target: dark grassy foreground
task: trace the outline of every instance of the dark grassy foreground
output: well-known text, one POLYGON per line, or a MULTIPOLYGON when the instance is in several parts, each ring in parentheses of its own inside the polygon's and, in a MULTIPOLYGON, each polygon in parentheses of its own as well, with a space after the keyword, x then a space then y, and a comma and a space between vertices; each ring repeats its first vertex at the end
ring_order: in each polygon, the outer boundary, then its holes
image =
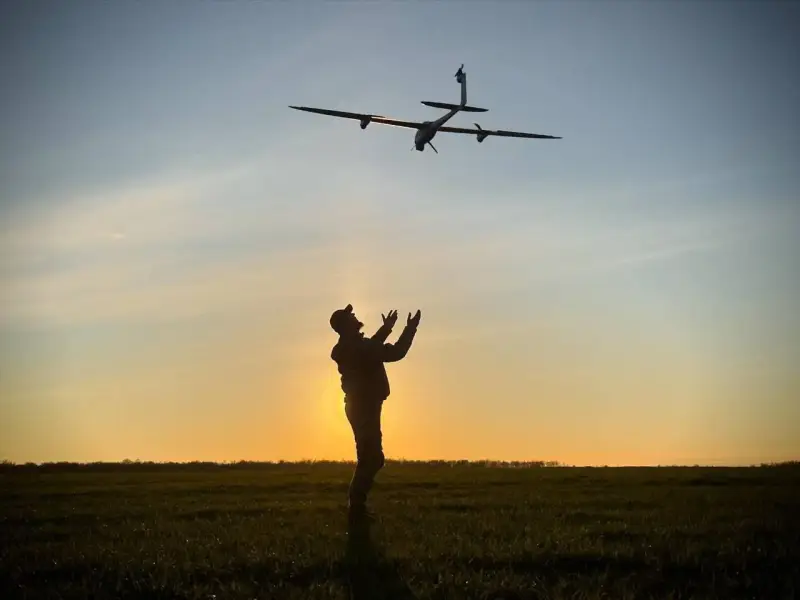
POLYGON ((800 470, 795 466, 747 468, 490 468, 485 466, 389 463, 379 477, 372 499, 380 520, 368 531, 348 531, 343 504, 351 468, 350 464, 207 466, 123 466, 82 468, 4 468, 0 473, 0 598, 405 598, 742 598, 775 599, 800 597, 800 470))

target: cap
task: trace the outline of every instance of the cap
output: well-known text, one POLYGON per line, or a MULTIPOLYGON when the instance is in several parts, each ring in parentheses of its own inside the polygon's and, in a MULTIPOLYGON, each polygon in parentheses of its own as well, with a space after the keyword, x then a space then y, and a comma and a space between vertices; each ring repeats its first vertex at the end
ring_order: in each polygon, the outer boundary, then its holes
POLYGON ((336 310, 332 314, 330 318, 330 325, 334 331, 341 334, 341 327, 348 315, 352 313, 353 308, 351 304, 348 304, 345 308, 336 310))

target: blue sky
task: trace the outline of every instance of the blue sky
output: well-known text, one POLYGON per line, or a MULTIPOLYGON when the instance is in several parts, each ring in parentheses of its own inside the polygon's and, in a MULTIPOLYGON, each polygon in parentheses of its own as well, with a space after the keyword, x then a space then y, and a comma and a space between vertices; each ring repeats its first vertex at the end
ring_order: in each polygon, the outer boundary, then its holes
POLYGON ((351 301, 371 329, 388 308, 425 313, 416 347, 395 374, 387 425, 388 455, 633 463, 796 459, 800 352, 798 159, 800 155, 798 7, 789 3, 434 3, 61 3, 49 5, 15 2, 2 7, 0 186, 0 275, 3 279, 0 355, 0 454, 14 460, 344 458, 352 454, 328 353, 333 341, 326 316, 351 301), (439 114, 420 100, 455 101, 459 92, 453 74, 462 62, 468 75, 470 104, 490 109, 475 119, 484 127, 563 135, 561 140, 474 139, 445 133, 433 140, 440 154, 411 152, 414 132, 291 111, 298 104, 425 120, 439 114))

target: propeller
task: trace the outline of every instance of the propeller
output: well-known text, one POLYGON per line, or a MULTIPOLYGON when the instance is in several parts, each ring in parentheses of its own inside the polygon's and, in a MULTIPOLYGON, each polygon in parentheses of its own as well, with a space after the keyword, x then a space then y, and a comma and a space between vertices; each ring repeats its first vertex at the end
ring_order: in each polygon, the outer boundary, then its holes
MULTIPOLYGON (((427 142, 436 153, 438 154, 438 150, 434 147, 432 143, 430 141, 428 142, 427 142)), ((413 151, 416 149, 416 145, 415 145, 409 150, 413 151)))

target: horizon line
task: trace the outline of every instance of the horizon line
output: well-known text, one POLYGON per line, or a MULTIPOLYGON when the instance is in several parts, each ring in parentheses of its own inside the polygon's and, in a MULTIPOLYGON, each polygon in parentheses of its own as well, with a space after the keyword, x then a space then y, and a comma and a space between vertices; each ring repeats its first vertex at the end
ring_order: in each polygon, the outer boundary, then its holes
MULTIPOLYGON (((0 460, 0 469, 31 468, 41 468, 78 469, 112 467, 132 468, 151 467, 159 468, 180 467, 207 468, 228 468, 327 465, 353 466, 356 460, 310 459, 267 461, 269 460, 196 461, 147 461, 136 459, 124 459, 120 461, 51 461, 18 463, 10 460, 0 460)), ((637 464, 626 464, 614 465, 602 464, 580 465, 564 463, 559 461, 529 460, 456 459, 452 460, 438 459, 387 459, 385 464, 440 466, 456 467, 461 466, 496 468, 696 468, 700 467, 719 468, 747 468, 800 466, 800 460, 765 461, 742 464, 714 464, 699 462, 689 463, 637 464)))

